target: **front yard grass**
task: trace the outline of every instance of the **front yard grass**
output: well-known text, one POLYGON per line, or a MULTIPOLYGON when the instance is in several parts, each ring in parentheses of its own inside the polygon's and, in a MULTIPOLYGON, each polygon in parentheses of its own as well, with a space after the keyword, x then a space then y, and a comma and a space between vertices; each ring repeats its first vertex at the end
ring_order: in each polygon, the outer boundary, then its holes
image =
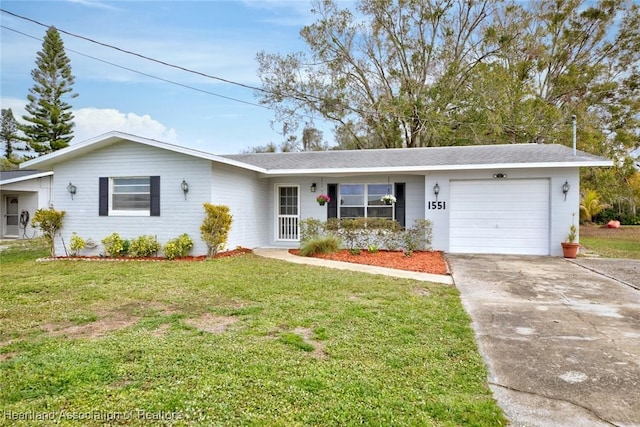
POLYGON ((611 229, 595 225, 584 225, 580 227, 580 244, 590 251, 602 257, 609 258, 640 259, 640 226, 623 226, 618 229, 611 229))
POLYGON ((46 425, 54 422, 37 422, 35 416, 46 417, 61 425, 147 425, 160 421, 168 425, 365 425, 502 426, 506 423, 487 386, 487 372, 475 344, 469 318, 463 310, 455 287, 304 266, 245 255, 202 262, 35 262, 35 257, 46 256, 46 249, 35 247, 0 251, 0 407, 4 413, 0 425, 46 425))

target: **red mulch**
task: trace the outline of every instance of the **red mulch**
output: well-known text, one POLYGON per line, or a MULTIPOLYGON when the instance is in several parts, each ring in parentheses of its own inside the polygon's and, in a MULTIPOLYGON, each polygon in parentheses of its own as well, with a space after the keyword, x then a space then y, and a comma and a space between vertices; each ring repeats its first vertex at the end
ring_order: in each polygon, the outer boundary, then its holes
MULTIPOLYGON (((41 259, 46 261, 53 260, 76 260, 83 261, 81 260, 90 261, 171 261, 192 262, 203 261, 207 259, 207 255, 201 255, 197 256, 188 256, 171 260, 164 257, 141 257, 137 258, 131 257, 115 257, 117 258, 94 256, 64 256, 58 257, 41 259)), ((217 253, 213 258, 223 258, 236 256, 252 252, 252 249, 242 248, 238 248, 236 249, 217 253)))
MULTIPOLYGON (((389 251, 381 250, 377 252, 370 252, 362 249, 359 255, 352 254, 349 250, 340 250, 340 251, 328 254, 318 254, 313 256, 318 258, 384 267, 403 270, 444 275, 448 274, 448 268, 442 252, 438 251, 414 251, 411 256, 405 256, 403 252, 397 251, 389 251)), ((290 248, 289 252, 295 255, 299 255, 299 250, 290 248)))

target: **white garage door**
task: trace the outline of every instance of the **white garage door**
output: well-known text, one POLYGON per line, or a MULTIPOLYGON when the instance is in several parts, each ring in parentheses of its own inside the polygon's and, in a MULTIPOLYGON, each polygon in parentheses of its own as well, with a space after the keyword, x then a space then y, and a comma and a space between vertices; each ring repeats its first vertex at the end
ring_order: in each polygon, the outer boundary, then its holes
POLYGON ((493 179, 495 180, 450 181, 450 239, 449 252, 454 253, 484 253, 509 254, 549 255, 549 181, 545 179, 493 179))

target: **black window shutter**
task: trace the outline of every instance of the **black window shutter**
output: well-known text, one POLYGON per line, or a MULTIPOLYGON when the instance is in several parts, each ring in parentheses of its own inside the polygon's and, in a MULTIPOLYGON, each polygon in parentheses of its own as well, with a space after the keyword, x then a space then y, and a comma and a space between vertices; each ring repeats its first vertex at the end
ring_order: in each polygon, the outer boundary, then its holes
POLYGON ((109 181, 108 177, 99 177, 99 216, 108 216, 109 204, 109 181))
POLYGON ((328 190, 328 195, 330 199, 328 203, 328 207, 327 216, 329 218, 337 218, 338 214, 337 184, 328 184, 327 188, 328 190))
POLYGON ((150 176, 150 216, 160 216, 160 176, 150 176))
POLYGON ((395 208, 395 219, 402 227, 406 227, 405 210, 406 212, 405 191, 405 183, 395 183, 395 195, 396 199, 395 208))

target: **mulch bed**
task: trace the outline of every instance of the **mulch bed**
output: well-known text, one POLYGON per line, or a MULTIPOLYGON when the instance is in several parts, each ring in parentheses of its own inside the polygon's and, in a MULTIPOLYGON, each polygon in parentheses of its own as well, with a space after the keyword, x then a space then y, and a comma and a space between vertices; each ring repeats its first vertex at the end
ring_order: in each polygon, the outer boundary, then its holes
MULTIPOLYGON (((41 258, 37 260, 38 262, 55 261, 85 261, 108 262, 182 262, 197 262, 207 260, 207 255, 200 255, 198 256, 189 256, 170 260, 164 257, 115 257, 115 258, 103 256, 65 256, 41 258)), ((242 255, 248 253, 252 253, 252 249, 242 248, 237 248, 237 249, 221 252, 220 252, 213 257, 214 259, 230 257, 242 255)))
MULTIPOLYGON (((411 271, 443 275, 449 274, 449 270, 442 251, 414 251, 410 256, 406 256, 402 251, 391 251, 381 250, 377 252, 370 252, 365 250, 361 250, 360 254, 353 254, 348 250, 342 250, 328 254, 318 254, 313 257, 331 260, 370 265, 389 268, 411 271)), ((299 255, 299 250, 290 248, 289 252, 294 255, 299 255)))

